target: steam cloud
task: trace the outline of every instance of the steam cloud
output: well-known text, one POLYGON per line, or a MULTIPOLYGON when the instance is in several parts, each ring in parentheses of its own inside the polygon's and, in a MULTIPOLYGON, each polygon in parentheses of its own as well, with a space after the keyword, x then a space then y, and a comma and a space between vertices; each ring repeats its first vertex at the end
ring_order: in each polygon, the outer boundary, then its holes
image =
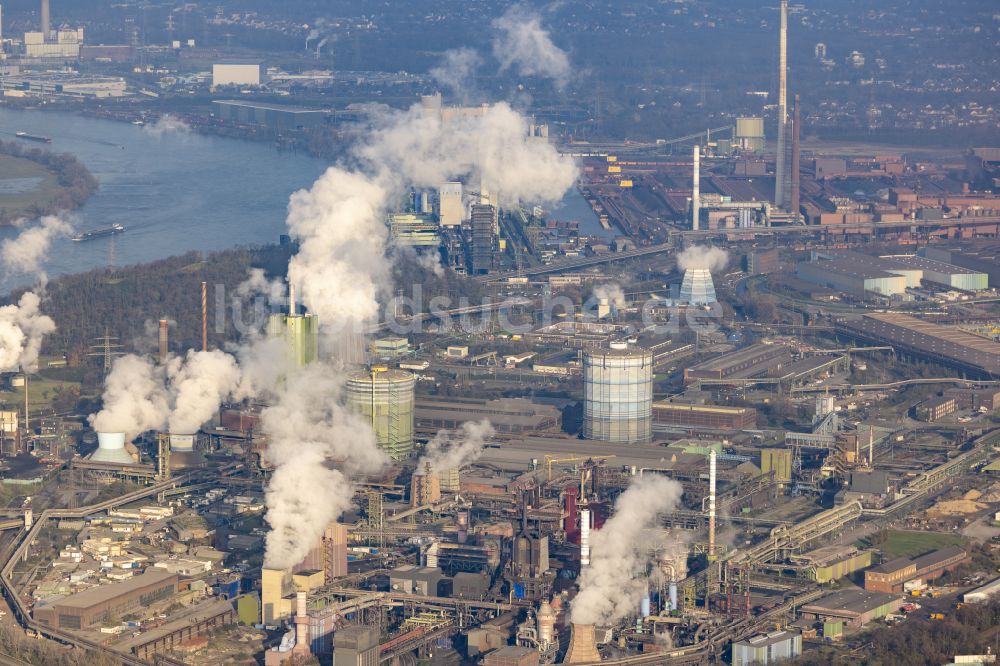
POLYGON ((607 299, 612 303, 625 303, 625 295, 620 285, 613 283, 608 284, 599 285, 594 288, 593 292, 593 296, 598 299, 607 299))
POLYGON ((36 370, 43 337, 56 329, 52 319, 40 312, 40 298, 33 292, 25 292, 17 303, 0 307, 0 371, 5 372, 16 371, 19 367, 29 371, 36 370))
POLYGON ((571 622, 581 624, 602 624, 611 623, 635 613, 648 584, 644 577, 653 553, 648 552, 644 533, 656 527, 658 514, 672 509, 678 505, 683 492, 680 483, 658 476, 649 475, 637 478, 617 500, 614 514, 601 529, 591 533, 592 552, 590 565, 582 571, 579 581, 580 592, 572 602, 571 622))
POLYGON ((190 125, 183 120, 174 116, 167 114, 163 114, 154 124, 143 126, 143 131, 148 134, 159 138, 169 134, 186 134, 192 131, 190 125))
POLYGON ((424 455, 417 465, 417 471, 422 472, 429 463, 432 470, 438 472, 451 469, 458 469, 475 461, 481 453, 488 439, 496 433, 489 420, 484 419, 477 422, 466 422, 460 428, 453 430, 440 430, 428 444, 424 455))
POLYGON ((477 93, 475 80, 477 71, 482 64, 482 59, 476 51, 470 48, 464 47, 447 51, 440 65, 430 70, 430 75, 438 84, 449 92, 463 104, 468 103, 477 93))
POLYGON ((493 53, 500 63, 502 72, 514 66, 520 74, 526 76, 543 76, 553 80, 557 88, 563 89, 570 78, 571 68, 567 54, 553 43, 549 34, 541 25, 541 18, 538 13, 522 5, 514 5, 502 16, 494 20, 492 26, 498 32, 493 42, 493 53))
POLYGON ((221 351, 198 351, 190 350, 185 358, 175 357, 169 361, 166 371, 173 399, 172 408, 167 420, 168 432, 176 434, 191 434, 197 432, 203 424, 212 418, 222 401, 239 387, 241 377, 240 370, 234 357, 221 351))
POLYGON ((45 273, 41 271, 41 262, 45 257, 52 241, 56 236, 68 234, 71 230, 70 225, 62 218, 58 216, 44 216, 39 220, 39 224, 28 228, 21 232, 16 238, 5 240, 0 247, 0 254, 8 273, 33 273, 38 275, 40 283, 44 285, 48 281, 45 273))
POLYGON ((135 355, 126 355, 115 359, 105 382, 103 397, 103 410, 89 417, 90 424, 97 432, 124 432, 129 439, 147 430, 164 428, 170 409, 169 396, 166 388, 163 368, 155 366, 149 359, 135 355))
POLYGON ((265 567, 282 569, 291 567, 301 561, 320 540, 326 527, 350 507, 354 491, 350 478, 376 473, 388 463, 388 458, 378 447, 369 421, 345 407, 343 399, 343 379, 323 364, 313 364, 288 377, 285 387, 274 404, 261 412, 262 422, 270 440, 264 456, 275 467, 266 492, 267 520, 271 528, 266 538, 265 567), (329 466, 335 462, 339 469, 329 466))
POLYGON ((683 271, 690 269, 709 269, 712 273, 725 268, 729 260, 728 252, 719 248, 711 246, 688 246, 677 257, 678 268, 683 271))

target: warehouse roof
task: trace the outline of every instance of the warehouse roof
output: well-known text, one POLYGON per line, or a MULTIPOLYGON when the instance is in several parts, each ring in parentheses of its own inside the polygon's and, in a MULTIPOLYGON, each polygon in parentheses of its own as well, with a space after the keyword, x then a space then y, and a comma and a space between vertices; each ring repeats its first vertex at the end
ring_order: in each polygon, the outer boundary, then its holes
POLYGON ((875 573, 890 574, 905 569, 914 563, 913 561, 907 558, 895 558, 895 559, 885 562, 869 569, 869 573, 875 573))
POLYGON ((801 610, 820 615, 829 615, 853 617, 867 613, 900 598, 896 595, 868 591, 858 588, 852 588, 839 591, 826 596, 813 603, 804 605, 801 610))
POLYGON ((156 571, 151 569, 127 581, 92 588, 60 599, 52 604, 62 607, 87 608, 152 585, 163 583, 171 580, 176 581, 178 576, 173 573, 156 571))
POLYGON ((946 563, 957 558, 965 558, 968 554, 965 549, 957 546, 949 546, 918 557, 913 560, 916 565, 918 571, 935 567, 935 566, 946 563))

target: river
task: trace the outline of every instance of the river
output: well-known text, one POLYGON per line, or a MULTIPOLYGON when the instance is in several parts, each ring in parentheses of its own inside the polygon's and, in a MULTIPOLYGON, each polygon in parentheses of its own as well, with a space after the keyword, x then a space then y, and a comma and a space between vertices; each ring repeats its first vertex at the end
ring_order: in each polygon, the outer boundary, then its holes
MULTIPOLYGON (((54 240, 43 269, 51 277, 103 267, 143 263, 193 250, 212 251, 240 245, 274 243, 285 230, 285 216, 288 198, 294 191, 309 186, 324 171, 328 162, 302 154, 281 152, 267 144, 204 135, 174 130, 159 132, 143 127, 60 112, 25 111, 0 108, 0 138, 12 141, 17 130, 52 138, 51 144, 34 146, 75 155, 101 183, 98 192, 71 216, 77 232, 118 223, 126 227, 126 233, 79 243, 63 237, 54 240)), ((574 188, 552 214, 558 219, 578 219, 581 233, 605 235, 591 208, 574 188)), ((0 281, 1 291, 34 283, 35 275, 4 275, 0 281)), ((0 228, 0 241, 20 233, 13 228, 0 228)), ((23 192, 25 183, 9 184, 23 192)))

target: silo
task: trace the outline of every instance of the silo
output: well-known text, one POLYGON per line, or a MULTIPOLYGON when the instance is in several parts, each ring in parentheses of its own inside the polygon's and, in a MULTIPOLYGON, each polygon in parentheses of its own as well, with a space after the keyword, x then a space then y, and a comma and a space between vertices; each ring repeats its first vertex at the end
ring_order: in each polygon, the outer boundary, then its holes
POLYGON ((612 343, 611 348, 586 351, 583 361, 584 385, 584 407, 583 436, 588 439, 618 442, 643 442, 651 439, 652 427, 652 394, 653 356, 650 351, 621 343, 612 343))
POLYGON ((370 419, 379 447, 386 451, 395 462, 410 457, 413 449, 415 376, 407 372, 376 367, 369 371, 357 372, 351 375, 347 384, 347 400, 349 405, 359 413, 370 419))

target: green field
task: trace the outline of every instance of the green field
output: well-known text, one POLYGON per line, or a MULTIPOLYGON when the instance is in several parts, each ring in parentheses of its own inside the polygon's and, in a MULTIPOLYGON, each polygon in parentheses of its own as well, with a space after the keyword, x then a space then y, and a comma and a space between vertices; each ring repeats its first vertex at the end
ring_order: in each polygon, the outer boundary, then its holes
POLYGON ((880 549, 884 554, 895 557, 905 557, 912 558, 943 547, 954 545, 960 545, 965 542, 959 535, 930 532, 922 532, 895 530, 890 530, 886 532, 877 534, 861 543, 866 547, 874 547, 880 549), (884 540, 879 539, 884 536, 884 540))
POLYGON ((56 175, 43 166, 27 159, 0 154, 0 217, 14 218, 30 214, 35 207, 44 208, 62 189, 58 182, 56 175), (7 193, 2 186, 7 179, 42 178, 41 182, 30 192, 7 193))

